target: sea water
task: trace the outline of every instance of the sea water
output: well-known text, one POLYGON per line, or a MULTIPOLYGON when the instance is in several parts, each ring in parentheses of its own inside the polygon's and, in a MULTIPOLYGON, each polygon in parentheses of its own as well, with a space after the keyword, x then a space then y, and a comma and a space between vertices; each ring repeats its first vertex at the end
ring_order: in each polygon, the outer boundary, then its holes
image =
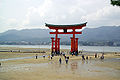
MULTIPOLYGON (((81 51, 95 52, 120 52, 120 47, 104 46, 78 46, 78 50, 81 51)), ((0 47, 12 47, 25 48, 47 48, 51 49, 51 45, 0 45, 0 47)), ((60 48, 63 49, 71 49, 71 46, 69 45, 60 45, 60 48)))

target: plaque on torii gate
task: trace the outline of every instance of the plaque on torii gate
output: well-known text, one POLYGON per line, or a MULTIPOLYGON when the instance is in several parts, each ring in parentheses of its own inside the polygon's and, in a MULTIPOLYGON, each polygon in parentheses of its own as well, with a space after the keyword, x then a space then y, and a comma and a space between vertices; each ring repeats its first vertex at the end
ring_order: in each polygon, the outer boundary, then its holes
POLYGON ((73 37, 71 37, 71 53, 72 53, 76 52, 78 55, 78 38, 75 38, 75 34, 82 34, 82 32, 77 32, 76 29, 81 29, 86 26, 87 22, 85 23, 79 24, 65 25, 59 25, 49 24, 45 23, 45 26, 49 28, 50 29, 52 29, 56 31, 54 32, 50 32, 50 34, 55 34, 55 39, 54 37, 50 38, 52 39, 52 53, 55 52, 57 54, 59 54, 60 50, 60 38, 58 38, 58 34, 73 34, 73 37), (58 30, 63 30, 63 32, 59 32, 58 30), (72 31, 70 32, 67 31, 70 30, 72 29, 72 31))

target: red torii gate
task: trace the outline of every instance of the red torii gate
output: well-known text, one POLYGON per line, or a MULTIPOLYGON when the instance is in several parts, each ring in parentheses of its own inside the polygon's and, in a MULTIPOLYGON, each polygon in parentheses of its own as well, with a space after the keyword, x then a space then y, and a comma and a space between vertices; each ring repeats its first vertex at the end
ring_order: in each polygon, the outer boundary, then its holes
POLYGON ((77 32, 74 30, 78 29, 82 29, 82 27, 85 27, 87 23, 88 22, 80 24, 66 25, 57 25, 49 24, 45 23, 45 27, 46 26, 50 29, 52 29, 56 31, 54 32, 50 32, 50 34, 55 34, 56 35, 54 39, 52 36, 51 40, 52 38, 52 52, 56 52, 57 55, 59 51, 60 53, 60 38, 58 38, 58 34, 73 34, 73 37, 71 37, 71 52, 77 52, 78 54, 78 38, 75 38, 75 34, 82 34, 82 32, 77 32), (67 30, 70 30, 68 29, 72 29, 72 32, 67 32, 67 30), (59 32, 58 30, 63 30, 63 32, 59 32))

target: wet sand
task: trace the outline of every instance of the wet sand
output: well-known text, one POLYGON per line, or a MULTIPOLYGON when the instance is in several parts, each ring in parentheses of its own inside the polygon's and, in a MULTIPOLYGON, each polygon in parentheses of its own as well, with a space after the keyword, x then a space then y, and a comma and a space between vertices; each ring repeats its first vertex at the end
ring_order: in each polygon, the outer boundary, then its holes
MULTIPOLYGON (((90 54, 82 53, 88 55, 89 55, 89 60, 82 61, 81 58, 81 56, 72 56, 68 55, 66 56, 70 56, 70 59, 67 65, 65 62, 65 60, 63 56, 55 56, 52 60, 49 60, 47 56, 44 60, 44 58, 40 58, 36 59, 35 58, 27 59, 18 60, 2 61, 2 65, 0 68, 0 80, 120 80, 120 75, 119 77, 120 71, 120 53, 105 53, 105 59, 103 60, 98 59, 100 58, 95 59, 93 55, 94 54, 90 54), (62 59, 62 64, 59 64, 59 58, 61 57, 62 59), (90 58, 91 56, 91 60, 90 58)), ((32 54, 26 56, 31 56, 35 55, 34 53, 31 55, 32 54)), ((12 56, 12 53, 8 55, 10 55, 10 59, 12 56)), ((7 55, 6 53, 2 53, 2 55, 5 54, 7 55)), ((99 53, 99 57, 101 54, 102 53, 99 53)), ((37 54, 40 55, 42 54, 37 54)), ((16 54, 18 54, 17 52, 16 54)), ((0 54, 1 55, 1 52, 0 54)), ((16 56, 17 58, 17 55, 16 56)), ((23 55, 22 56, 23 58, 23 55)))

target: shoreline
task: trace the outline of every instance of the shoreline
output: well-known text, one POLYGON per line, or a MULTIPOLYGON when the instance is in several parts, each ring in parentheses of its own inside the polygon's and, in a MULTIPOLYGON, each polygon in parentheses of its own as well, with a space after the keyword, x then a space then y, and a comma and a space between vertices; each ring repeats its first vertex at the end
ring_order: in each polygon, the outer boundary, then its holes
MULTIPOLYGON (((120 47, 116 47, 106 46, 78 46, 78 50, 81 51, 95 52, 120 52, 120 47)), ((9 48, 29 48, 27 49, 31 48, 35 48, 38 49, 42 48, 45 49, 43 48, 51 49, 51 45, 5 45, 7 46, 3 45, 5 46, 0 46, 0 48, 4 47, 9 48)), ((61 47, 60 45, 61 49, 70 49, 71 48, 70 45, 61 45, 61 47)))

